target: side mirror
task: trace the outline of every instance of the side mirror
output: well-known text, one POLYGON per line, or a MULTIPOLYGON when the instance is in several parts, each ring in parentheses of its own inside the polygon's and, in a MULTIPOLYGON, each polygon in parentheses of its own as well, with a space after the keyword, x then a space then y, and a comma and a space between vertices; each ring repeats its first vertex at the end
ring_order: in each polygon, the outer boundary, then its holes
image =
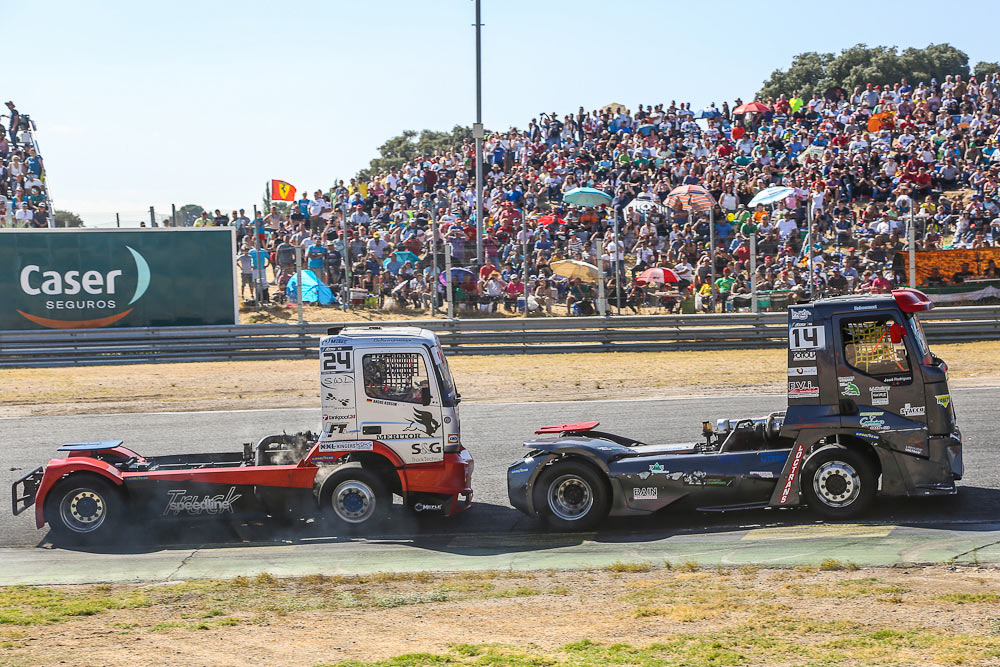
POLYGON ((431 401, 431 392, 428 386, 421 388, 421 403, 424 407, 430 405, 431 401))
POLYGON ((892 343, 897 344, 901 343, 903 338, 905 335, 905 329, 901 324, 893 322, 895 323, 891 324, 889 332, 892 343))

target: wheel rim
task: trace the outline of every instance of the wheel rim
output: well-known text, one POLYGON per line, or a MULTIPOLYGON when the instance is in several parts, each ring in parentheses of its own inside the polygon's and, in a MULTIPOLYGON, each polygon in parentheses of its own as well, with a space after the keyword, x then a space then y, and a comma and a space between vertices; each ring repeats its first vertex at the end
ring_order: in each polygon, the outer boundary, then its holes
POLYGON ((69 529, 78 533, 87 533, 97 530, 105 522, 107 515, 107 504, 101 493, 89 488, 77 488, 65 494, 60 503, 59 512, 62 523, 69 529))
POLYGON ((832 507, 844 507, 854 502, 860 494, 861 488, 861 482, 860 477, 854 467, 844 461, 830 461, 820 466, 813 478, 813 488, 818 498, 825 504, 832 507))
POLYGON ((357 480, 348 480, 339 484, 335 489, 332 495, 332 503, 333 509, 338 518, 349 523, 362 523, 371 518, 375 511, 376 503, 375 493, 369 485, 357 480))
POLYGON ((555 516, 563 520, 570 521, 578 520, 587 515, 594 503, 594 497, 592 489, 589 483, 581 477, 574 475, 562 475, 555 480, 549 485, 548 500, 549 508, 555 516))

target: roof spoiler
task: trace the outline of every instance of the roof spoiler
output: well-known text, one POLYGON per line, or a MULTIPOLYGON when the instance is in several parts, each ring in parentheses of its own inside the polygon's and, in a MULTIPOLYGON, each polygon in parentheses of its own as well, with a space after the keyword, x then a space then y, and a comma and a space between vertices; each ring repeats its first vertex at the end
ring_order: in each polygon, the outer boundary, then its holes
POLYGON ((908 313, 912 313, 930 310, 934 308, 934 304, 928 296, 921 291, 911 288, 901 288, 892 290, 892 294, 897 304, 902 311, 908 313))
POLYGON ((566 433, 582 433, 592 430, 600 424, 599 420, 589 422, 571 423, 543 426, 535 430, 535 434, 566 433))

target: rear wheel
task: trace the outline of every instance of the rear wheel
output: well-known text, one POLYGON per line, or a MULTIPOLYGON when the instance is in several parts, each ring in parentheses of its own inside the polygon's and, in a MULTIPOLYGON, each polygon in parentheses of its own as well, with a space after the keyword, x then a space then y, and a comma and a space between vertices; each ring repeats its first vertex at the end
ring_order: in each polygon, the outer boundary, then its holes
POLYGON ((611 504, 606 481, 600 473, 588 465, 571 460, 566 460, 551 464, 541 474, 535 485, 533 501, 536 511, 550 526, 563 530, 584 530, 592 528, 607 516, 611 504))
POLYGON ((323 484, 319 500, 321 512, 325 518, 331 519, 336 523, 353 529, 372 528, 384 523, 388 518, 392 503, 392 495, 385 483, 378 475, 362 467, 360 463, 346 463, 341 466, 328 477, 323 484))
POLYGON ((826 518, 839 519, 856 517, 868 509, 876 496, 876 476, 871 464, 862 454, 842 447, 830 447, 819 451, 809 458, 803 467, 802 493, 810 508, 826 518))
POLYGON ((47 495, 44 508, 44 517, 50 528, 50 539, 57 544, 93 544, 109 541, 121 519, 123 503, 119 490, 107 480, 94 475, 77 473, 64 478, 54 485, 47 495))

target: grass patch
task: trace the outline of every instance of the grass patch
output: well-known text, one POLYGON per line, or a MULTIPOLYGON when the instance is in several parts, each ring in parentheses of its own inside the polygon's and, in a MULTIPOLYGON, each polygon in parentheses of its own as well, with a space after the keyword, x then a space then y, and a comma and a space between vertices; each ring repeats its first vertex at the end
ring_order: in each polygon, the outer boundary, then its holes
POLYGON ((150 606, 151 602, 145 594, 133 591, 125 591, 116 595, 110 587, 93 587, 87 592, 74 593, 43 587, 13 586, 0 589, 0 625, 17 625, 21 626, 40 625, 64 622, 73 618, 96 615, 109 610, 150 606))
POLYGON ((858 565, 852 562, 844 563, 838 560, 830 558, 822 560, 819 566, 819 571, 856 571, 859 569, 858 565))
POLYGON ((934 599, 939 601, 956 603, 957 604, 980 603, 995 603, 1000 602, 1000 594, 992 593, 948 593, 950 594, 937 595, 934 599))
POLYGON ((652 563, 648 562, 636 562, 628 563, 620 561, 617 561, 603 568, 607 571, 617 573, 640 573, 649 572, 652 568, 652 563))

